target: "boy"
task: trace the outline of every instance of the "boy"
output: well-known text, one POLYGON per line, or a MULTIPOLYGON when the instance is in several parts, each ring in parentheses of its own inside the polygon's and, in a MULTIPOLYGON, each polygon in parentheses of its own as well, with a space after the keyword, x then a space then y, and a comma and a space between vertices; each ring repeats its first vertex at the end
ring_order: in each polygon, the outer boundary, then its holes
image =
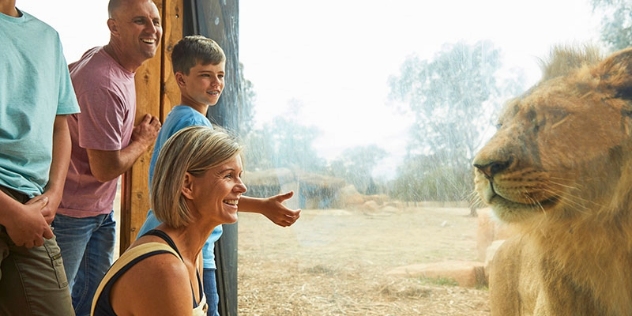
MULTIPOLYGON (((168 115, 160 131, 154 147, 149 170, 149 184, 152 178, 154 166, 160 150, 168 138, 184 127, 198 125, 213 127, 206 115, 209 106, 216 105, 224 88, 225 64, 226 58, 222 49, 215 41, 200 35, 186 36, 174 46, 172 53, 172 62, 175 78, 181 93, 181 104, 173 108, 168 115)), ((282 202, 292 197, 293 191, 283 194, 263 199, 242 196, 239 207, 240 211, 261 213, 279 226, 290 226, 299 218, 300 210, 291 210, 285 207, 282 202)), ((207 316, 217 316, 218 297, 215 277, 214 244, 222 234, 222 225, 216 227, 206 242, 203 249, 204 281, 204 289, 209 307, 207 316)), ((150 209, 146 220, 139 232, 139 237, 160 224, 150 209)))

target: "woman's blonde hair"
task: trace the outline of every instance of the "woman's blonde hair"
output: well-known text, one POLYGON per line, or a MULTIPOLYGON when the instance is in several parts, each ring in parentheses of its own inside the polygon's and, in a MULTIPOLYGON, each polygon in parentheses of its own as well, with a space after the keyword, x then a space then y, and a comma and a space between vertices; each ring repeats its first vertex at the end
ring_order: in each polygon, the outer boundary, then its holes
POLYGON ((241 153, 242 148, 233 136, 223 130, 219 130, 204 126, 190 126, 182 129, 168 139, 160 151, 154 170, 154 174, 151 185, 151 205, 157 219, 171 227, 176 228, 188 225, 192 220, 190 211, 186 203, 186 199, 182 194, 182 188, 186 172, 198 177, 206 171, 223 163, 241 153))

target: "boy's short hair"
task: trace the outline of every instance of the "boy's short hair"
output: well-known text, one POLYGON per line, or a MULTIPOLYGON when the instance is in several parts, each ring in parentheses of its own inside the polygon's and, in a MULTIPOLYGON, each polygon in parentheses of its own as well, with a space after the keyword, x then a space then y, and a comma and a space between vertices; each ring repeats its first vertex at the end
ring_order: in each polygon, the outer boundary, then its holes
POLYGON ((235 137, 219 127, 215 129, 205 126, 189 126, 178 131, 167 140, 160 151, 156 164, 150 190, 151 205, 157 219, 169 226, 175 228, 187 226, 193 219, 185 198, 182 194, 182 187, 186 172, 196 177, 203 175, 206 171, 223 163, 241 153, 242 148, 237 142, 235 137))
POLYGON ((226 57, 223 50, 216 42, 209 38, 199 35, 191 35, 183 38, 174 46, 171 57, 172 61, 173 73, 180 72, 188 75, 191 68, 195 66, 198 62, 204 65, 212 64, 216 65, 226 61, 226 57))

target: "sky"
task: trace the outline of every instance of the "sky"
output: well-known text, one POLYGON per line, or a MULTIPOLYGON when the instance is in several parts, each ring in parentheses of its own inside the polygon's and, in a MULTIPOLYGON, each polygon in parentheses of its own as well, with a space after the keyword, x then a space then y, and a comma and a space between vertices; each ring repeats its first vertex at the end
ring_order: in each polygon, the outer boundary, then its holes
MULTIPOLYGON (((244 65, 244 76, 253 83, 257 97, 255 101, 256 119, 258 126, 278 115, 297 111, 288 106, 291 100, 298 100, 303 106, 298 113, 302 124, 317 126, 322 132, 313 147, 325 159, 335 159, 345 148, 376 144, 391 154, 374 173, 391 178, 405 151, 411 118, 397 112, 388 101, 388 77, 399 75, 399 68, 406 58, 414 54, 423 59, 432 59, 444 44, 462 41, 472 44, 481 40, 489 40, 502 50, 504 64, 507 68, 520 67, 526 71, 530 85, 535 83, 540 75, 538 58, 547 57, 552 45, 594 43, 598 40, 599 17, 593 14, 588 0, 536 0, 524 1, 502 0, 391 0, 387 2, 366 0, 240 0, 239 36, 240 60, 244 65)), ((17 0, 18 7, 38 17, 53 26, 60 34, 68 62, 75 61, 86 49, 107 43, 109 36, 106 25, 107 0, 17 0)))
POLYGON ((385 160, 376 174, 391 176, 405 151, 410 118, 399 114, 388 101, 388 77, 399 75, 400 66, 406 58, 414 54, 423 59, 430 59, 446 43, 455 43, 462 40, 472 44, 480 40, 490 40, 502 50, 506 67, 523 67, 529 76, 529 83, 533 84, 541 76, 537 57, 546 57, 554 44, 570 44, 590 42, 598 39, 599 20, 592 17, 592 10, 587 0, 537 0, 523 1, 501 0, 446 0, 440 1, 418 0, 392 0, 388 1, 342 0, 303 1, 291 0, 240 0, 240 59, 244 65, 244 76, 253 82, 257 97, 257 118, 264 120, 287 111, 288 99, 299 99, 304 105, 302 123, 323 127, 323 136, 314 143, 319 152, 328 157, 336 157, 344 148, 375 143, 394 155, 385 160))
POLYGON ((55 28, 60 35, 66 58, 68 63, 78 60, 85 51, 93 47, 103 45, 107 43, 109 39, 109 32, 106 23, 108 17, 107 10, 108 0, 61 0, 57 1, 45 0, 17 0, 16 5, 19 9, 23 10, 31 14, 55 28))

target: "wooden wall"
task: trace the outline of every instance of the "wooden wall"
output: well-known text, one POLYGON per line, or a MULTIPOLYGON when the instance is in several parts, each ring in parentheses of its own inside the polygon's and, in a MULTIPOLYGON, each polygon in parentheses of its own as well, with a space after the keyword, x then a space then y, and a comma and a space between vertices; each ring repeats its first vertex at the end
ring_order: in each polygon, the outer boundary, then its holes
MULTIPOLYGON (((163 32, 163 37, 155 57, 147 61, 137 70, 136 77, 137 105, 136 122, 140 121, 146 112, 159 117, 163 123, 172 106, 178 104, 180 100, 180 94, 173 75, 170 60, 170 53, 176 42, 182 38, 183 0, 153 0, 162 14, 163 32)), ((153 148, 146 152, 122 178, 121 206, 120 223, 120 250, 121 254, 136 238, 137 234, 145 219, 149 207, 148 171, 153 148)))

